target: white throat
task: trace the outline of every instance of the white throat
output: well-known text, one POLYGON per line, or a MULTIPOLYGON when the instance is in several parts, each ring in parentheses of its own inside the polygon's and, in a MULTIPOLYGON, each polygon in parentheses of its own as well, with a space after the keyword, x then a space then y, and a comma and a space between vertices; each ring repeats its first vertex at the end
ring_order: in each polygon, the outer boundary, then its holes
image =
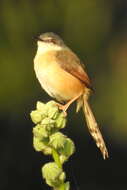
POLYGON ((38 56, 40 54, 46 53, 44 52, 55 50, 59 51, 60 50, 64 48, 57 45, 51 44, 40 42, 38 42, 38 47, 37 52, 38 56))

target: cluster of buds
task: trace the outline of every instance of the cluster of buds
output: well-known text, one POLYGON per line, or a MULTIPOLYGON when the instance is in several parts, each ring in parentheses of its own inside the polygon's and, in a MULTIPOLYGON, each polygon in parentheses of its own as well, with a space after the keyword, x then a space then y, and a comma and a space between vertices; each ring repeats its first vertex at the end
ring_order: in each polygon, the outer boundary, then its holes
POLYGON ((52 101, 49 102, 45 104, 41 102, 37 102, 36 109, 37 110, 32 111, 30 115, 33 122, 36 126, 33 129, 33 145, 35 150, 43 152, 46 155, 52 155, 54 159, 54 162, 52 162, 45 164, 42 168, 42 174, 45 179, 47 184, 55 189, 61 190, 59 189, 68 190, 69 190, 69 182, 65 183, 66 177, 65 173, 62 166, 64 162, 68 160, 68 158, 72 155, 75 150, 75 147, 73 141, 69 138, 61 133, 59 130, 65 127, 67 119, 66 118, 63 112, 60 111, 56 102, 52 101))

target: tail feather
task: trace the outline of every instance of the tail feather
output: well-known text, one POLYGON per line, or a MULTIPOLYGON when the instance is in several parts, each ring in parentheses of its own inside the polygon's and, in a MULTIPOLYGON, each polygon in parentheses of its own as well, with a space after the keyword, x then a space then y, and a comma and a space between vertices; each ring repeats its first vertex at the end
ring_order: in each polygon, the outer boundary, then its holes
POLYGON ((83 97, 84 101, 82 102, 84 102, 83 107, 83 111, 85 115, 86 120, 89 131, 91 135, 95 141, 97 146, 100 150, 102 154, 104 159, 108 158, 109 157, 107 149, 101 133, 97 123, 90 107, 88 102, 85 97, 83 97))

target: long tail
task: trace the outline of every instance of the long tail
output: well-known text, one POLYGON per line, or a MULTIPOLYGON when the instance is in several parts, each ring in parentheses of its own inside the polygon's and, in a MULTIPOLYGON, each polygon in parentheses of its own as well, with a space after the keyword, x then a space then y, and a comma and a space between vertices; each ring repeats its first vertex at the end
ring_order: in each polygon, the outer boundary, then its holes
POLYGON ((86 101, 86 96, 84 96, 83 99, 83 111, 85 115, 86 120, 89 131, 91 135, 95 141, 97 146, 100 150, 102 154, 104 159, 108 158, 109 157, 107 149, 101 133, 97 123, 91 109, 87 100, 86 101))

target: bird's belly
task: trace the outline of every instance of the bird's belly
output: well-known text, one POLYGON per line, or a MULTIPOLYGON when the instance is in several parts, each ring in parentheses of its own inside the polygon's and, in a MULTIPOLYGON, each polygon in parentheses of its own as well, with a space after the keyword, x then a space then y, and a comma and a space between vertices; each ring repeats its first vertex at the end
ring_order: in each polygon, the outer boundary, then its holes
POLYGON ((50 96, 54 97, 59 101, 67 101, 74 98, 75 97, 84 92, 84 84, 78 79, 60 67, 59 64, 54 63, 49 65, 48 66, 43 68, 43 65, 35 64, 35 72, 38 79, 40 83, 43 88, 50 96))

